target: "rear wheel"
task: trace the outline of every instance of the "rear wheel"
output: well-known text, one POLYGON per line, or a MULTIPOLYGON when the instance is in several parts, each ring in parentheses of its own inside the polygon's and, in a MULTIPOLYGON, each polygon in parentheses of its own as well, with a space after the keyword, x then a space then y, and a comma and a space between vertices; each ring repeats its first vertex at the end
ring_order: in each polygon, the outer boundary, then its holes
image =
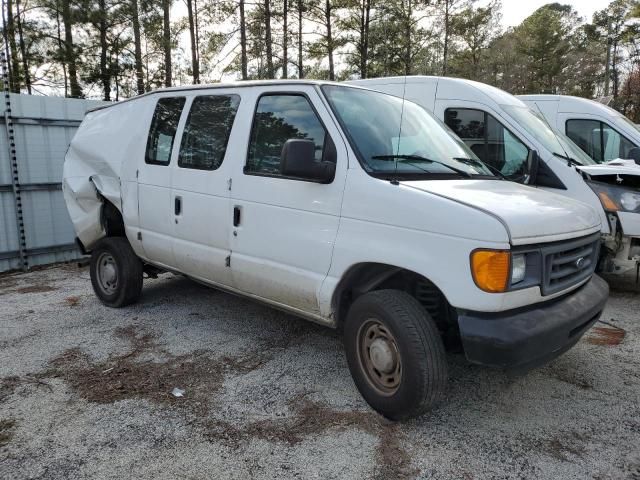
POLYGON ((418 301, 405 292, 394 290, 379 290, 362 295, 351 306, 345 323, 344 334, 345 349, 350 370, 357 387, 370 406, 389 419, 398 420, 418 415, 426 411, 440 401, 446 389, 447 375, 446 357, 440 334, 434 322, 418 301))
POLYGON ((133 250, 125 237, 106 237, 100 241, 92 251, 91 255, 90 272, 91 280, 94 291, 102 303, 110 307, 119 308, 135 302, 140 296, 143 278, 143 267, 142 263, 133 250))

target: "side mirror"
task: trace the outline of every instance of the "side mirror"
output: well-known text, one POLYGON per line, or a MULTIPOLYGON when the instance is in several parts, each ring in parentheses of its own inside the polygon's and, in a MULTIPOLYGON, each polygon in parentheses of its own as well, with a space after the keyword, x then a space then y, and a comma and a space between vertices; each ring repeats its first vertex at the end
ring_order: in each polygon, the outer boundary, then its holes
POLYGON ((635 147, 631 149, 630 150, 628 154, 629 159, 634 160, 636 164, 640 165, 640 148, 636 147, 635 147))
POLYGON ((330 139, 329 142, 325 142, 325 155, 322 161, 315 161, 315 144, 312 140, 304 139, 290 139, 285 142, 282 150, 280 164, 280 173, 285 176, 298 178, 319 183, 329 183, 334 179, 336 166, 335 157, 331 159, 331 155, 326 155, 329 150, 336 151, 334 146, 331 150, 332 143, 330 139), (330 141, 331 145, 327 145, 330 141))
POLYGON ((531 150, 527 157, 527 169, 525 174, 524 183, 528 185, 535 185, 537 177, 540 159, 537 150, 531 150))

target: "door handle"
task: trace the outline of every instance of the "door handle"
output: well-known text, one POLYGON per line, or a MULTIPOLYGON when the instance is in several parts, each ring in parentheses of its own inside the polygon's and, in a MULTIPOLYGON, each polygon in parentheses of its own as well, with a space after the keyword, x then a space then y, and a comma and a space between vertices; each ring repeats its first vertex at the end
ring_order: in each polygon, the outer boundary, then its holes
POLYGON ((234 206, 233 219, 233 226, 236 227, 240 225, 241 217, 241 210, 239 206, 234 206))
POLYGON ((176 216, 180 215, 182 210, 181 205, 182 207, 182 199, 180 196, 176 196, 174 200, 174 212, 176 216))

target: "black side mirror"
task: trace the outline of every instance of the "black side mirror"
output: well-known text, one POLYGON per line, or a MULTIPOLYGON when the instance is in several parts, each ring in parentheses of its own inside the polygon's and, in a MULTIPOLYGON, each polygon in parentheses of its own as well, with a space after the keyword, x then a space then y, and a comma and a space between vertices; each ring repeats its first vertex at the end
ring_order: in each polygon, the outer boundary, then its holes
POLYGON ((640 165, 640 148, 636 147, 633 148, 628 151, 628 158, 635 161, 635 163, 640 165))
POLYGON ((527 157, 527 169, 525 174, 524 183, 528 185, 535 185, 536 183, 539 165, 540 159, 537 150, 531 150, 527 157))
MULTIPOLYGON (((282 150, 280 164, 280 173, 285 176, 298 178, 321 183, 329 183, 334 179, 336 165, 335 160, 331 161, 325 157, 322 161, 315 161, 315 144, 312 140, 304 139, 290 139, 285 142, 282 150)), ((325 141, 325 151, 330 150, 329 146, 325 141)))

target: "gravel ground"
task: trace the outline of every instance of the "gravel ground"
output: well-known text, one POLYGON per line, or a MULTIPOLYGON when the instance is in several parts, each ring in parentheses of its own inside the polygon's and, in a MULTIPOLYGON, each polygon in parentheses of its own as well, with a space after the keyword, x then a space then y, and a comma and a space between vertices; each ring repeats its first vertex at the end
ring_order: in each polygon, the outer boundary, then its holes
POLYGON ((449 355, 451 381, 447 397, 442 407, 418 419, 394 425, 369 410, 352 383, 337 333, 248 301, 209 289, 172 274, 146 282, 140 303, 119 311, 103 307, 92 293, 88 271, 67 265, 30 273, 0 276, 0 478, 149 478, 439 478, 640 479, 640 296, 633 279, 616 280, 603 320, 576 347, 547 366, 520 377, 471 365, 460 355, 449 355), (170 395, 175 386, 186 391, 182 398, 170 395))

